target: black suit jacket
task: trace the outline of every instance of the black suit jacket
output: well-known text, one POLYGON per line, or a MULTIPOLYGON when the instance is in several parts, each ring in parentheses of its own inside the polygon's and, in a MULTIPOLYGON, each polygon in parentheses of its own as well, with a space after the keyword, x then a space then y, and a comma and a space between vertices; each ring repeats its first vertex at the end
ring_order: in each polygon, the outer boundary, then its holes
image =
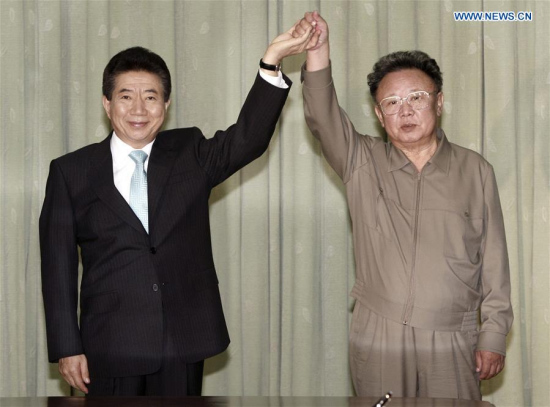
POLYGON ((193 362, 212 356, 224 350, 230 342, 224 318, 211 246, 208 201, 211 189, 264 152, 267 148, 289 90, 270 85, 258 75, 235 125, 207 140, 197 128, 176 129, 159 133, 151 151, 148 168, 149 234, 114 185, 110 136, 101 143, 90 145, 52 161, 40 221, 40 241, 42 261, 42 282, 46 321, 49 360, 53 363, 60 358, 83 353, 87 356, 91 377, 117 377, 147 374, 158 370, 161 364, 163 328, 174 340, 183 362, 193 362), (79 247, 84 271, 80 289, 80 325, 77 316, 79 247))

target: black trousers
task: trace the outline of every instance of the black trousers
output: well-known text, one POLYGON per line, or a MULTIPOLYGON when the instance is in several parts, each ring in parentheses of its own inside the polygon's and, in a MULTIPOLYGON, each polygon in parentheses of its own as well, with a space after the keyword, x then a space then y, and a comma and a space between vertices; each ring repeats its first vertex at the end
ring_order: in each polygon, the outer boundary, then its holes
POLYGON ((169 333, 166 318, 164 318, 163 347, 163 355, 161 369, 151 374, 137 376, 106 378, 90 378, 91 383, 87 385, 89 391, 88 396, 169 396, 173 397, 188 396, 201 396, 204 361, 192 363, 184 363, 177 357, 177 353, 173 338, 169 333))
POLYGON ((164 363, 159 371, 147 375, 126 377, 104 378, 92 378, 91 383, 87 386, 89 391, 88 396, 166 396, 170 397, 193 396, 200 396, 202 389, 203 367, 204 361, 189 364, 178 362, 174 360, 167 365, 164 363))

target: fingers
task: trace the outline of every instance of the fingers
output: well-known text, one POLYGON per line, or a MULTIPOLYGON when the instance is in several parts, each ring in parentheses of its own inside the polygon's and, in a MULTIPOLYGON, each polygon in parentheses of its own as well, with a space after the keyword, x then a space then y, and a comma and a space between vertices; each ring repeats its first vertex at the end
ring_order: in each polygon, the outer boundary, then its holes
POLYGON ((77 388, 78 389, 83 392, 83 393, 88 394, 88 389, 86 386, 86 385, 83 380, 81 375, 77 375, 79 376, 74 377, 74 383, 73 387, 77 388))
POLYGON ((489 363, 487 370, 485 373, 485 378, 484 376, 483 380, 487 380, 492 378, 499 374, 502 370, 504 366, 503 359, 500 358, 496 360, 489 363))
POLYGON ((312 26, 306 29, 303 34, 298 37, 294 38, 289 42, 287 51, 285 56, 293 55, 298 54, 304 51, 309 47, 314 47, 312 46, 316 45, 311 43, 314 31, 312 26))
POLYGON ((486 364, 484 364, 481 369, 480 374, 480 376, 479 376, 481 380, 485 380, 491 377, 490 375, 491 367, 490 365, 486 364))
POLYGON ((313 49, 319 45, 319 41, 321 33, 322 32, 315 30, 317 31, 314 31, 306 47, 306 50, 310 50, 313 49))
MULTIPOLYGON (((317 45, 317 48, 321 46, 324 43, 328 41, 328 27, 326 22, 320 15, 317 11, 312 12, 306 12, 303 18, 296 23, 290 31, 292 36, 296 38, 304 34, 304 33, 310 26, 314 27, 317 35, 315 36, 317 45)), ((313 48, 308 46, 308 50, 313 48)))
POLYGON ((91 383, 90 382, 87 361, 87 360, 84 356, 84 360, 80 363, 81 376, 84 383, 85 384, 84 386, 86 390, 85 392, 86 394, 88 390, 85 385, 91 383))
POLYGON ((306 13, 305 17, 297 21, 289 30, 275 38, 271 43, 264 55, 264 62, 275 61, 279 62, 285 57, 298 54, 307 51, 317 49, 323 44, 323 38, 327 39, 327 32, 326 27, 322 30, 318 29, 317 24, 313 17, 314 13, 306 13))
POLYGON ((482 362, 481 352, 477 351, 475 352, 476 366, 476 372, 480 372, 482 367, 482 362))
POLYGON ((301 20, 302 19, 298 20, 297 20, 295 24, 287 31, 287 34, 291 34, 293 37, 297 37, 295 36, 296 32, 296 27, 300 24, 301 20))
POLYGON ((313 26, 314 26, 315 30, 314 37, 315 35, 315 46, 309 46, 308 44, 307 51, 314 51, 320 49, 323 45, 328 44, 328 26, 326 22, 320 15, 318 11, 314 11, 305 13, 304 18, 301 20, 300 25, 296 30, 300 31, 304 29, 304 22, 313 26))
POLYGON ((496 375, 497 373, 497 368, 495 364, 493 363, 489 363, 491 364, 485 364, 484 367, 480 373, 480 379, 482 380, 486 380, 490 379, 496 375))
POLYGON ((493 352, 485 351, 477 351, 475 357, 476 355, 476 372, 479 372, 479 376, 480 380, 486 380, 490 379, 500 373, 504 367, 504 362, 505 358, 501 355, 493 352))
POLYGON ((326 21, 322 18, 318 11, 314 11, 312 14, 312 17, 314 21, 318 23, 322 23, 326 25, 326 21))
POLYGON ((297 22, 293 28, 294 28, 294 32, 298 34, 300 36, 304 34, 307 30, 315 26, 317 24, 313 21, 309 22, 304 18, 297 22))
POLYGON ((59 371, 68 384, 87 394, 88 390, 85 384, 90 383, 87 361, 84 355, 70 356, 72 357, 62 358, 59 361, 59 371))
POLYGON ((476 354, 476 370, 479 374, 479 379, 484 381, 487 377, 488 372, 490 368, 488 361, 486 359, 485 355, 483 351, 477 351, 476 354))

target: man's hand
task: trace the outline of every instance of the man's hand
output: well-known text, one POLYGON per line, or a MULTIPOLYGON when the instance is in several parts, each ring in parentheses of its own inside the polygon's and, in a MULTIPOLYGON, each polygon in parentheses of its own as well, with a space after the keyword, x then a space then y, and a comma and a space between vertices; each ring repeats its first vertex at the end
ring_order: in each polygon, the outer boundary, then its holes
POLYGON ((315 51, 319 49, 324 46, 328 47, 329 40, 329 35, 328 26, 327 22, 323 19, 317 11, 311 12, 306 12, 303 17, 298 23, 296 29, 296 34, 300 36, 309 25, 313 25, 315 28, 315 33, 319 35, 314 38, 316 40, 314 44, 312 39, 308 47, 308 51, 315 51))
POLYGON ((314 71, 326 68, 329 64, 330 57, 329 36, 328 24, 320 15, 317 11, 312 12, 306 12, 301 20, 297 23, 294 36, 302 35, 308 26, 315 26, 315 33, 309 43, 307 50, 307 71, 314 71))
POLYGON ((59 359, 59 370, 64 379, 73 387, 78 389, 84 393, 89 394, 86 385, 90 383, 87 361, 85 354, 81 354, 59 359))
MULTIPOLYGON (((296 25, 300 23, 298 21, 293 27, 286 32, 278 36, 272 41, 262 59, 266 64, 278 65, 285 57, 301 53, 307 50, 312 44, 316 44, 320 33, 316 33, 313 25, 309 24, 309 26, 304 29, 300 35, 295 34, 296 25)), ((264 71, 267 73, 276 76, 277 74, 271 71, 264 71)))
POLYGON ((480 373, 479 379, 486 380, 490 379, 500 373, 504 367, 505 361, 505 356, 489 351, 485 351, 481 350, 476 352, 476 372, 480 373))

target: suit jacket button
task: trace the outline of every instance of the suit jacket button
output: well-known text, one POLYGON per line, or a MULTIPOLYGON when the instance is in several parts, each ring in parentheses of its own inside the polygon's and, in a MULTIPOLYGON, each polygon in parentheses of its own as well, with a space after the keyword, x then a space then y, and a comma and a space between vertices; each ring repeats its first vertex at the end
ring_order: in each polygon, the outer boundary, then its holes
POLYGON ((156 254, 156 248, 155 247, 151 247, 150 250, 150 251, 152 254, 156 254))
POLYGON ((155 292, 159 290, 159 288, 157 284, 153 284, 152 288, 155 292))

